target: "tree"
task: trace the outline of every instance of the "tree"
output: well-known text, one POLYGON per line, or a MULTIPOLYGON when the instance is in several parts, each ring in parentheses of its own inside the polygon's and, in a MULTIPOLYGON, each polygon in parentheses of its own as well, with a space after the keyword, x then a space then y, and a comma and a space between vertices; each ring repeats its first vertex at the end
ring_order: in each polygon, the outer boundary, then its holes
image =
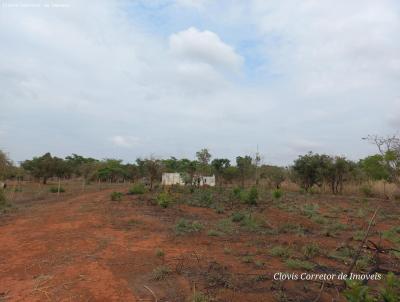
POLYGON ((46 184, 48 179, 54 176, 55 170, 53 158, 51 154, 49 153, 45 153, 45 154, 39 157, 35 157, 31 160, 27 160, 21 163, 21 166, 27 171, 35 178, 40 179, 42 179, 43 184, 46 184))
POLYGON ((398 186, 400 186, 400 137, 395 135, 391 136, 383 137, 375 135, 370 135, 362 139, 364 139, 376 145, 382 158, 382 162, 383 162, 386 168, 389 175, 388 180, 389 181, 394 183, 398 186))
POLYGON ((78 177, 82 176, 83 170, 87 168, 88 166, 87 164, 98 162, 99 161, 93 158, 88 158, 78 155, 74 153, 74 154, 71 155, 66 157, 65 160, 70 170, 73 175, 78 177), (83 166, 87 165, 86 166, 86 167, 83 166))
POLYGON ((0 180, 5 180, 9 177, 12 172, 13 166, 12 161, 8 158, 7 154, 0 150, 0 180))
POLYGON ((263 178, 268 179, 269 183, 273 185, 276 189, 279 189, 283 181, 284 182, 286 178, 286 172, 285 168, 280 167, 276 166, 269 166, 265 165, 261 167, 261 175, 259 175, 263 178))
POLYGON ((323 182, 324 178, 324 171, 328 161, 328 156, 324 155, 314 154, 310 151, 308 154, 300 156, 294 161, 293 169, 302 188, 308 191, 315 185, 321 186, 323 182))
POLYGON ((150 190, 152 190, 154 182, 155 181, 161 177, 162 169, 163 168, 162 161, 157 159, 149 158, 151 159, 145 159, 144 162, 144 166, 145 170, 150 182, 150 190))
POLYGON ((103 181, 116 182, 124 179, 126 174, 125 173, 124 167, 122 163, 122 160, 116 159, 106 159, 100 163, 100 166, 97 172, 98 176, 99 179, 103 181))
POLYGON ((238 173, 238 168, 233 166, 229 166, 223 170, 222 176, 225 182, 231 183, 232 181, 238 177, 239 171, 238 173))
POLYGON ((201 174, 206 174, 210 172, 209 169, 209 163, 212 156, 211 155, 208 150, 209 149, 204 148, 197 152, 196 153, 196 157, 198 161, 199 165, 198 167, 201 174))
POLYGON ((216 158, 218 159, 214 159, 211 163, 211 167, 212 166, 215 173, 217 177, 217 181, 220 185, 221 183, 220 178, 221 178, 225 170, 229 167, 230 167, 230 161, 231 160, 222 158, 220 159, 216 158))
POLYGON ((253 169, 252 160, 251 156, 245 156, 243 157, 239 156, 236 158, 236 162, 238 171, 241 181, 241 186, 244 187, 245 178, 249 176, 252 173, 253 169))
POLYGON ((327 156, 325 159, 322 173, 323 173, 326 182, 329 183, 332 193, 335 194, 341 193, 343 188, 343 183, 347 176, 349 176, 354 165, 355 164, 343 157, 331 157, 327 156))
POLYGON ((383 157, 380 153, 375 155, 369 156, 364 159, 360 160, 359 165, 360 165, 363 172, 365 173, 369 180, 375 180, 377 181, 382 180, 384 185, 383 188, 384 192, 383 193, 386 197, 386 182, 389 182, 391 178, 390 177, 390 173, 387 165, 385 162, 384 155, 383 157))

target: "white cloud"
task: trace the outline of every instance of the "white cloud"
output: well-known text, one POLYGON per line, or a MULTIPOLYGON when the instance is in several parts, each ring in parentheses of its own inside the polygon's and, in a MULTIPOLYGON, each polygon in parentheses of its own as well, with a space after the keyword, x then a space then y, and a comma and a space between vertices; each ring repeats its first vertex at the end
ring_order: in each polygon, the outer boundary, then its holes
POLYGON ((398 96, 398 83, 400 70, 399 9, 395 1, 386 0, 322 1, 294 1, 290 0, 262 1, 156 0, 136 1, 128 7, 125 1, 112 0, 93 3, 70 0, 68 9, 10 9, 0 11, 0 57, 7 59, 0 60, 0 127, 6 129, 6 148, 15 159, 22 159, 48 151, 61 155, 76 152, 98 157, 116 157, 131 160, 136 156, 145 156, 153 152, 165 156, 192 156, 202 144, 211 146, 219 156, 234 156, 255 149, 259 143, 261 153, 266 152, 266 161, 275 157, 280 163, 288 163, 299 153, 326 148, 331 153, 351 152, 354 157, 363 155, 367 146, 359 139, 369 133, 390 133, 399 122, 392 100, 398 96), (123 135, 130 129, 146 140, 123 135), (292 138, 308 138, 296 140, 288 143, 292 138))
POLYGON ((116 146, 121 147, 127 148, 131 148, 138 145, 140 141, 140 139, 136 137, 130 136, 126 136, 116 135, 111 138, 112 143, 116 146))
POLYGON ((235 52, 234 48, 222 41, 218 35, 210 31, 200 31, 193 27, 191 27, 186 30, 173 34, 169 38, 169 47, 172 54, 180 58, 178 59, 204 63, 205 63, 217 68, 221 68, 233 71, 238 71, 242 65, 243 61, 243 58, 235 52))

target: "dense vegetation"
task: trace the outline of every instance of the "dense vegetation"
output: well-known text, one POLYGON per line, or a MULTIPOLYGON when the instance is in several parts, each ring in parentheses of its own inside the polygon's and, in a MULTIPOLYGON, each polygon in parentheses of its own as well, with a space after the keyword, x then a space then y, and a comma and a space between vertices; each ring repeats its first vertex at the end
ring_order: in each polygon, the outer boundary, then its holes
POLYGON ((185 158, 179 159, 173 157, 166 159, 147 158, 143 159, 139 158, 133 163, 125 163, 121 160, 115 159, 107 159, 99 160, 74 154, 63 158, 53 156, 49 153, 23 161, 19 167, 13 165, 5 153, 0 151, 0 180, 15 179, 33 179, 45 183, 51 178, 64 179, 81 178, 84 184, 91 181, 108 182, 140 181, 151 188, 159 181, 163 172, 180 172, 186 184, 192 184, 192 180, 195 175, 216 175, 218 186, 233 184, 238 184, 242 187, 257 185, 262 181, 272 187, 279 189, 286 180, 296 183, 305 191, 310 192, 317 188, 328 188, 334 194, 342 193, 344 184, 356 184, 366 193, 370 192, 369 186, 372 181, 381 181, 385 184, 393 183, 400 187, 400 141, 398 137, 381 138, 376 136, 366 138, 377 145, 379 153, 367 157, 356 162, 341 156, 334 156, 310 152, 297 158, 291 167, 281 167, 261 164, 260 157, 247 155, 236 157, 235 164, 226 158, 213 158, 207 149, 203 149, 197 152, 195 160, 185 158))

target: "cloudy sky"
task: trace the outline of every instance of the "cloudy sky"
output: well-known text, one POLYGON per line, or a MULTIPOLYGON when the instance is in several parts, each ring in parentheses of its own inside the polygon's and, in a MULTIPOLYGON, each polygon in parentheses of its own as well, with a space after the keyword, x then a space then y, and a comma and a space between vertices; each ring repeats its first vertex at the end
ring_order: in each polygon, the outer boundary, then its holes
POLYGON ((8 153, 13 160, 18 161, 49 151, 61 157, 73 153, 100 158, 118 158, 131 161, 140 156, 177 157, 193 158, 196 151, 204 147, 209 148, 214 156, 233 158, 237 155, 254 154, 258 148, 266 163, 288 164, 299 155, 310 150, 347 156, 354 160, 374 152, 374 148, 360 139, 367 134, 394 134, 400 130, 400 5, 398 0, 230 0, 112 0, 104 1, 44 0, 0 0, 0 148, 8 153))

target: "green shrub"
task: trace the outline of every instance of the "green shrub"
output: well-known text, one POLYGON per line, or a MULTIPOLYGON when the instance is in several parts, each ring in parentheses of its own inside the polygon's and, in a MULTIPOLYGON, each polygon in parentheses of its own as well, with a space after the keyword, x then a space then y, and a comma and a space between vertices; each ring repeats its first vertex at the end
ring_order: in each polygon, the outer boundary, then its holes
POLYGON ((7 202, 7 199, 4 190, 0 189, 0 214, 1 212, 5 213, 9 210, 7 209, 12 207, 12 205, 11 204, 7 202))
POLYGON ((232 195, 237 199, 241 199, 242 189, 239 187, 235 187, 232 191, 232 195))
POLYGON ((369 294, 369 290, 368 286, 365 286, 361 283, 355 280, 347 280, 346 282, 347 288, 343 293, 345 297, 348 302, 373 302, 374 300, 369 294))
POLYGON ((122 199, 123 193, 119 192, 112 192, 110 196, 111 200, 114 201, 121 201, 122 199))
POLYGON ((369 185, 363 185, 360 187, 360 191, 364 196, 369 197, 373 197, 374 195, 372 187, 369 185))
POLYGON ((155 252, 156 256, 159 257, 164 257, 165 255, 165 254, 164 250, 163 250, 159 248, 157 248, 155 252))
POLYGON ((235 225, 233 224, 231 220, 226 218, 227 219, 222 219, 217 223, 216 228, 219 231, 226 234, 231 234, 233 233, 235 229, 235 225))
POLYGON ((204 294, 200 292, 195 292, 197 293, 194 293, 192 300, 192 302, 208 302, 210 301, 208 297, 204 294))
POLYGON ((252 187, 247 193, 245 200, 246 203, 250 205, 255 205, 257 204, 258 196, 258 191, 256 187, 252 187))
POLYGON ((208 236, 213 237, 218 237, 222 235, 221 233, 217 231, 212 229, 213 230, 209 230, 207 234, 208 236))
POLYGON ((395 226, 397 227, 392 227, 392 228, 388 230, 383 232, 383 238, 384 238, 396 244, 400 244, 400 226, 395 226))
POLYGON ((272 193, 272 197, 275 199, 280 199, 283 195, 283 191, 280 189, 275 189, 272 193))
POLYGON ((287 247, 279 245, 278 246, 274 246, 269 252, 270 255, 273 256, 284 258, 286 258, 290 257, 291 253, 291 250, 287 247))
POLYGON ((167 208, 174 200, 172 195, 166 192, 161 192, 163 193, 158 194, 157 198, 156 198, 158 205, 164 208, 167 208))
POLYGON ((58 190, 58 187, 50 187, 49 192, 54 193, 58 193, 59 190, 60 193, 64 193, 65 191, 66 190, 62 187, 61 186, 58 190))
POLYGON ((302 252, 305 257, 305 258, 310 259, 314 257, 319 254, 320 250, 319 245, 316 243, 311 243, 304 246, 303 245, 302 252))
POLYGON ((245 217, 245 214, 241 212, 236 212, 231 216, 231 220, 234 222, 238 222, 242 221, 245 217))
POLYGON ((383 288, 381 289, 380 294, 384 302, 396 302, 400 301, 400 279, 395 276, 391 271, 390 273, 388 273, 385 279, 385 283, 383 288))
POLYGON ((317 204, 305 204, 302 209, 301 212, 301 214, 309 218, 313 217, 314 215, 318 214, 318 208, 319 208, 317 204))
POLYGON ((252 263, 253 261, 253 257, 249 255, 245 255, 247 256, 243 256, 241 260, 242 260, 243 263, 252 263))
POLYGON ((144 185, 140 183, 136 183, 138 184, 135 184, 129 189, 128 194, 131 195, 135 195, 144 194, 146 191, 146 189, 144 185))
POLYGON ((241 227, 248 231, 255 232, 260 231, 260 229, 264 226, 265 222, 266 221, 263 221, 261 217, 252 215, 251 214, 247 214, 240 223, 241 227))
POLYGON ((192 197, 187 203, 193 206, 204 207, 211 207, 211 206, 213 202, 213 195, 211 191, 207 189, 202 189, 200 190, 196 190, 192 196, 192 197))
POLYGON ((311 270, 316 266, 312 263, 307 261, 303 261, 295 259, 289 259, 285 261, 285 262, 288 267, 294 269, 298 269, 311 270))
POLYGON ((324 229, 323 230, 323 235, 327 236, 328 237, 333 237, 337 235, 338 235, 339 232, 347 229, 347 226, 339 222, 336 222, 330 225, 326 225, 324 229))
POLYGON ((187 233, 192 233, 201 231, 203 229, 203 225, 200 223, 196 221, 191 222, 183 218, 179 220, 175 226, 175 233, 178 235, 183 235, 187 233))
POLYGON ((152 279, 158 281, 164 280, 171 272, 170 268, 166 266, 160 266, 156 268, 155 268, 152 273, 152 279))

